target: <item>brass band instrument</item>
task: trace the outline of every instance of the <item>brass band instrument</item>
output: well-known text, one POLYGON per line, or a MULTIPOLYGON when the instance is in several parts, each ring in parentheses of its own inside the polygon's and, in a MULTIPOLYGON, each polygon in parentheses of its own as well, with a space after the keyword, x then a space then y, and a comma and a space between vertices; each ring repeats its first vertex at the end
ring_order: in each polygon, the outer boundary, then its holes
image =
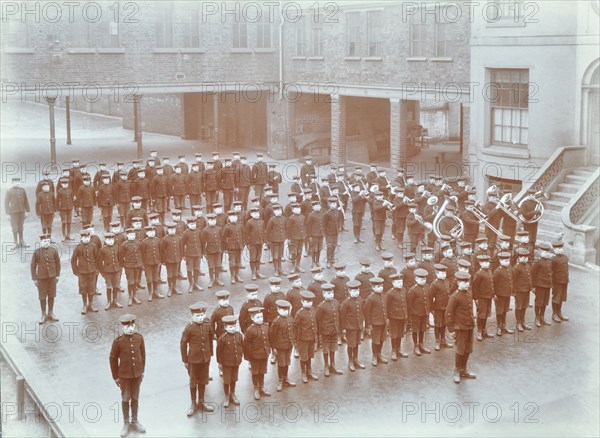
POLYGON ((536 214, 532 219, 528 220, 519 212, 519 219, 525 224, 531 224, 536 223, 540 220, 544 213, 544 206, 538 198, 545 197, 543 191, 539 191, 534 194, 526 197, 519 202, 518 206, 519 210, 520 210, 524 202, 530 199, 536 202, 536 206, 534 210, 536 214))
POLYGON ((521 220, 512 210, 510 206, 512 202, 512 194, 510 193, 506 193, 508 194, 503 195, 497 205, 498 205, 500 209, 504 211, 508 216, 516 222, 518 222, 521 220))
MULTIPOLYGON (((450 198, 446 197, 441 207, 435 216, 432 224, 433 228, 433 231, 437 238, 441 240, 442 234, 439 228, 439 225, 442 218, 445 210, 449 203, 449 199, 450 198)), ((464 232, 464 224, 462 220, 458 215, 452 214, 450 217, 457 223, 449 232, 450 236, 455 239, 459 241, 462 237, 464 232)))
POLYGON ((492 225, 487 221, 487 215, 483 212, 474 206, 469 208, 468 208, 475 216, 479 221, 481 223, 483 222, 485 226, 491 230, 493 232, 499 237, 503 235, 503 233, 492 225))
POLYGON ((430 233, 433 229, 433 225, 431 223, 425 222, 422 216, 416 213, 414 215, 416 220, 421 223, 421 224, 424 229, 424 234, 426 235, 430 233))
POLYGON ((338 204, 339 204, 338 209, 339 210, 341 211, 344 221, 346 220, 346 213, 344 209, 344 206, 338 193, 336 196, 338 204))

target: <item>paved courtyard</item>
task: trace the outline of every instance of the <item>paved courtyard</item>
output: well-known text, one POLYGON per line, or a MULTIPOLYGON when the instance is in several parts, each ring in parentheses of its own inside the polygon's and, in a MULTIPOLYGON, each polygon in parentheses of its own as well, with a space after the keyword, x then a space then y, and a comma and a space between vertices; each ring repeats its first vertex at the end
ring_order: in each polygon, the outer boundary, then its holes
MULTIPOLYGON (((276 393, 276 368, 270 365, 265 385, 274 395, 255 403, 246 362, 242 364, 237 392, 241 407, 224 411, 220 406, 223 395, 215 359, 210 370, 214 379, 207 388, 206 400, 215 403, 216 413, 186 418, 189 401, 186 372, 179 354, 179 338, 190 317, 187 305, 202 299, 214 308, 216 301, 203 276, 201 284, 206 290, 116 310, 104 311, 104 297, 95 297, 99 312, 82 316, 76 278, 72 275, 69 260, 74 245, 61 245, 62 268, 55 311, 61 322, 38 327, 39 308, 36 289, 30 277, 29 265, 40 226, 34 214, 27 215, 25 239, 32 247, 21 251, 10 250, 11 232, 5 215, 2 219, 1 303, 2 342, 18 340, 63 402, 58 413, 67 415, 72 402, 74 416, 91 436, 116 436, 120 428, 119 392, 110 375, 108 354, 117 329, 116 319, 129 310, 138 316, 139 329, 146 339, 147 365, 140 398, 140 420, 148 429, 146 436, 266 436, 362 436, 367 433, 380 435, 457 436, 477 435, 530 436, 598 435, 599 379, 599 281, 597 272, 573 267, 565 312, 572 320, 527 333, 477 342, 469 364, 478 379, 455 385, 452 381, 454 350, 445 350, 420 357, 409 354, 409 358, 351 373, 346 368, 345 345, 337 356, 345 375, 325 378, 322 372, 322 358, 318 352, 313 367, 320 380, 276 393)), ((132 160, 136 149, 129 131, 122 130, 118 121, 73 113, 73 145, 68 147, 58 139, 58 162, 67 162, 76 157, 84 162, 132 160)), ((3 196, 10 178, 5 164, 46 162, 49 148, 42 118, 37 119, 28 139, 9 134, 2 138, 3 196)), ((354 245, 350 231, 342 234, 338 258, 346 262, 351 278, 358 272, 360 256, 373 257, 376 272, 383 265, 370 237, 370 221, 365 223, 366 244, 354 245)), ((156 147, 160 155, 199 152, 211 153, 212 147, 165 136, 144 134, 145 150, 156 147)), ((231 304, 238 311, 244 299, 243 285, 230 286, 227 281, 225 288, 232 292, 231 304)), ((395 256, 397 268, 402 256, 387 232, 384 244, 395 256)), ((38 175, 27 175, 25 182, 31 205, 38 175)), ((289 374, 296 381, 300 380, 299 360, 294 360, 289 374)), ((366 341, 361 348, 361 359, 368 363, 371 345, 366 341)), ((19 117, 40 116, 35 107, 29 113, 19 110, 19 117)), ((259 281, 261 300, 267 291, 267 281, 259 281)), ((17 132, 25 120, 12 120, 12 128, 17 132)), ((427 333, 426 344, 433 348, 433 333, 427 333)), ((250 282, 249 269, 240 273, 246 283, 250 282)), ((402 345, 405 352, 412 351, 412 340, 402 345)), ((304 286, 310 282, 310 273, 302 274, 304 286)), ((264 274, 272 275, 272 267, 265 264, 264 274)), ((11 429, 18 435, 18 425, 12 420, 11 429)), ((102 229, 99 219, 95 217, 98 234, 102 229)), ((59 221, 55 218, 54 230, 59 231, 59 221)), ((532 320, 533 309, 528 310, 528 320, 532 320)), ((327 271, 326 279, 333 277, 333 271, 327 271)), ((383 355, 390 354, 388 344, 383 355)), ((508 323, 515 323, 511 313, 508 323)), ((228 273, 220 277, 228 281, 228 273)))

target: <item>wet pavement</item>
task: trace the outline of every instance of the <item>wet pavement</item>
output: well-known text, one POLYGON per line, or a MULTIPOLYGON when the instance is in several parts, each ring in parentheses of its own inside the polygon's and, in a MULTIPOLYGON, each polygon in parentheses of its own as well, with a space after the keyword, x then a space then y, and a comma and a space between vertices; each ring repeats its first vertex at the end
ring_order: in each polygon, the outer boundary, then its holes
MULTIPOLYGON (((0 267, 2 341, 18 339, 64 402, 57 413, 67 416, 72 405, 75 417, 92 436, 116 436, 120 429, 119 391, 112 380, 107 357, 117 329, 116 320, 124 312, 134 312, 146 341, 147 365, 140 398, 140 419, 149 431, 143 436, 230 436, 234 435, 281 436, 447 435, 452 436, 491 435, 533 436, 598 435, 599 377, 599 322, 598 273, 573 267, 565 312, 572 320, 530 332, 477 342, 469 364, 478 379, 457 385, 452 382, 454 351, 447 349, 420 357, 412 355, 412 341, 403 342, 403 349, 410 357, 373 368, 370 364, 370 342, 362 343, 360 356, 368 368, 349 373, 344 345, 338 355, 337 365, 344 370, 344 375, 324 378, 320 352, 316 353, 313 369, 319 376, 319 382, 301 383, 298 359, 293 359, 290 375, 299 386, 276 393, 276 367, 270 365, 265 384, 273 395, 258 402, 253 401, 250 377, 246 361, 241 366, 237 392, 241 407, 222 410, 223 391, 215 359, 211 365, 212 382, 207 386, 206 401, 215 403, 216 413, 186 417, 189 400, 187 374, 178 351, 181 332, 190 319, 188 305, 201 299, 209 302, 211 311, 216 305, 215 290, 208 290, 206 276, 200 281, 205 290, 146 303, 146 291, 139 292, 143 304, 104 312, 104 296, 95 298, 99 313, 80 315, 81 302, 69 263, 71 245, 61 245, 62 269, 55 312, 60 322, 38 327, 39 309, 36 289, 30 277, 29 264, 34 247, 12 252, 10 226, 4 215, 1 225, 3 263, 0 267)), ((370 221, 365 221, 366 244, 354 245, 351 232, 342 233, 338 258, 346 262, 351 278, 358 272, 358 257, 373 257, 375 272, 381 268, 381 261, 370 239, 370 221)), ((36 153, 46 153, 46 144, 25 139, 2 141, 2 161, 36 162, 36 153)), ((147 147, 168 148, 172 157, 180 151, 189 155, 198 150, 210 154, 211 147, 160 135, 163 143, 151 141, 148 133, 147 147)), ((101 157, 109 162, 134 158, 135 146, 107 139, 101 157)), ((90 134, 90 140, 77 142, 77 158, 87 162, 99 157, 93 145, 101 140, 90 134)), ((244 299, 243 285, 230 285, 227 272, 220 277, 232 293, 231 304, 238 311, 244 299)), ((39 232, 39 223, 32 213, 26 219, 26 240, 33 245, 39 232)), ((384 244, 396 257, 396 267, 401 268, 401 252, 387 233, 384 244)), ((32 205, 35 182, 30 179, 25 182, 32 205)), ((259 282, 259 299, 265 296, 269 284, 264 280, 259 282)), ((246 284, 250 281, 249 269, 240 272, 246 284)), ((433 348, 433 333, 427 333, 426 344, 433 348)), ((302 274, 304 286, 310 282, 310 273, 302 274)), ((262 272, 271 276, 272 267, 266 264, 262 272)), ((70 161, 71 155, 61 154, 58 160, 70 161)), ((93 118, 89 118, 87 130, 93 130, 93 118)), ((178 288, 187 290, 187 282, 181 281, 178 288)), ((333 270, 326 271, 326 279, 333 278, 333 270)), ((59 219, 55 217, 54 230, 59 230, 59 219)), ((383 353, 389 358, 389 340, 383 353)), ((96 212, 97 233, 102 232, 96 212)), ((528 309, 528 320, 532 319, 534 309, 528 309)), ((131 132, 125 130, 121 138, 127 139, 131 132)), ((511 313, 508 324, 515 323, 511 313)), ((103 291, 103 279, 97 283, 103 291)), ((97 133, 109 128, 103 125, 97 133)))

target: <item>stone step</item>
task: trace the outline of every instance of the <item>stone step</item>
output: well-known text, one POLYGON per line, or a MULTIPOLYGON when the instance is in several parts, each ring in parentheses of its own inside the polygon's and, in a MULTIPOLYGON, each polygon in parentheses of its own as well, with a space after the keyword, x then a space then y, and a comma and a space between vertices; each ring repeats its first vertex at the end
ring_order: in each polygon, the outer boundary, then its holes
POLYGON ((564 181, 565 183, 572 184, 579 184, 579 185, 583 184, 589 179, 583 176, 582 176, 571 174, 569 174, 565 176, 564 181))
POLYGON ((560 232, 564 231, 564 225, 561 223, 549 223, 540 221, 538 224, 538 230, 544 230, 545 232, 554 233, 560 233, 560 232))
POLYGON ((537 242, 541 242, 542 241, 550 243, 557 239, 559 233, 555 233, 551 232, 550 233, 539 230, 538 229, 537 238, 537 242))
POLYGON ((546 209, 555 211, 560 212, 563 210, 567 203, 554 200, 548 200, 543 202, 546 209))
POLYGON ((550 195, 550 199, 553 200, 564 202, 568 203, 573 197, 573 193, 557 192, 559 191, 555 192, 551 192, 550 195))
POLYGON ((578 169, 570 172, 570 175, 578 176, 586 178, 586 179, 590 177, 594 172, 595 171, 590 170, 578 169))
POLYGON ((560 192, 569 193, 575 194, 580 189, 580 185, 576 184, 564 183, 559 183, 558 186, 560 192))
POLYGON ((539 221, 545 221, 553 223, 557 222, 561 223, 562 221, 562 212, 546 209, 545 208, 544 215, 543 214, 542 219, 539 221))

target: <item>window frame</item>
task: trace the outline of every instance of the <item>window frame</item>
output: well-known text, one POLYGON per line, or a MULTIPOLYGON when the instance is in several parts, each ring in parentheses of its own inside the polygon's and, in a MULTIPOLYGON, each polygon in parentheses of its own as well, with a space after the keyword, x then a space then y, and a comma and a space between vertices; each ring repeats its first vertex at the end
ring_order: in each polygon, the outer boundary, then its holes
POLYGON ((378 9, 376 10, 367 10, 365 19, 366 21, 366 36, 367 34, 366 56, 371 57, 381 57, 383 54, 383 43, 384 39, 380 37, 379 40, 374 42, 377 45, 375 53, 371 52, 372 37, 372 33, 373 29, 371 18, 371 14, 378 14, 379 16, 377 28, 380 33, 384 27, 383 22, 384 15, 383 14, 383 10, 378 9))
POLYGON ((490 96, 489 105, 489 120, 490 124, 489 139, 491 146, 502 146, 520 149, 528 149, 529 143, 529 68, 490 68, 489 77, 491 88, 497 90, 498 97, 490 96), (518 82, 512 82, 513 75, 517 75, 518 82), (517 134, 517 140, 515 143, 514 130, 517 134), (500 133, 497 137, 496 130, 500 128, 500 133), (518 113, 518 124, 514 119, 518 113), (509 80, 505 80, 506 75, 510 75, 509 80), (518 92, 515 100, 514 92, 518 92), (500 117, 500 123, 495 122, 500 117), (498 112, 502 113, 497 116, 498 112))
POLYGON ((175 49, 175 44, 174 38, 173 7, 162 7, 160 10, 156 20, 156 48, 161 49, 175 49))

